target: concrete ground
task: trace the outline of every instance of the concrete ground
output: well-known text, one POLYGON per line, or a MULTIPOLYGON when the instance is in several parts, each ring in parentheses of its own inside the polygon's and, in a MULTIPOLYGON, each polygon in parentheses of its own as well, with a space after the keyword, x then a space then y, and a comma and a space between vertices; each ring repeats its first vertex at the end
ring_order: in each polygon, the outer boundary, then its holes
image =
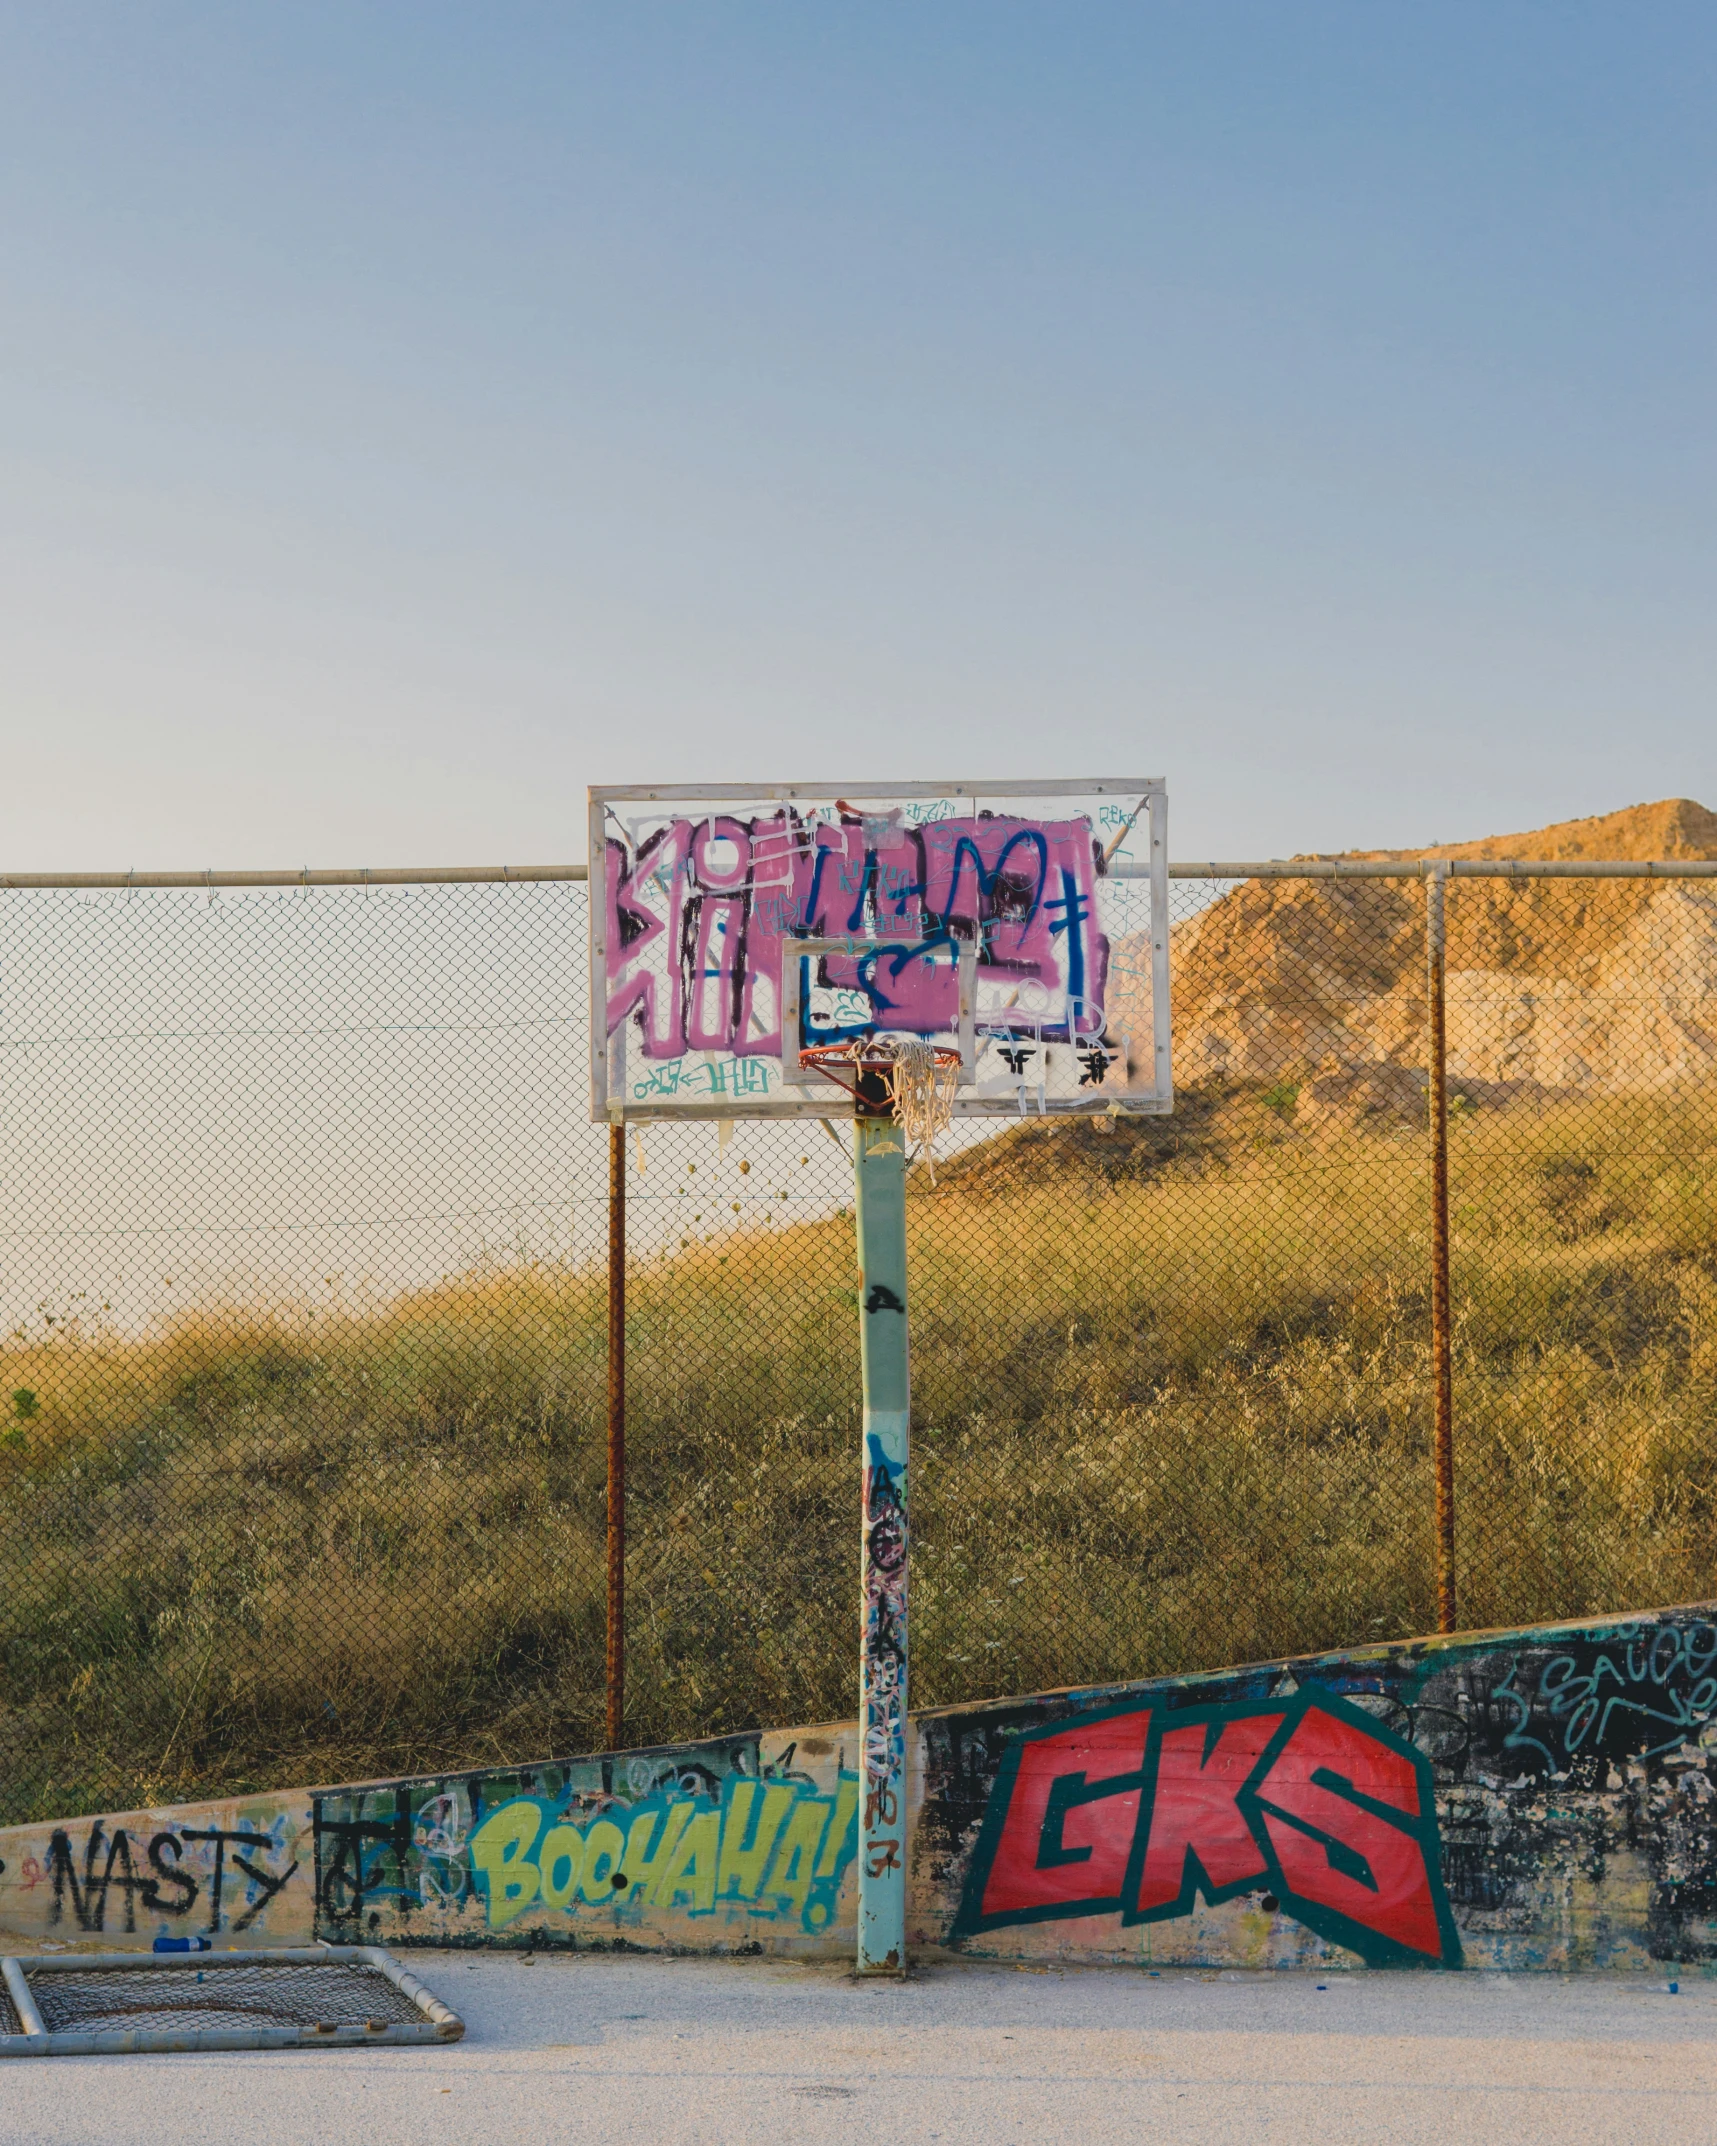
POLYGON ((858 1984, 838 1971, 749 1962, 411 1952, 408 1965, 467 2021, 466 2040, 440 2049, 22 2060, 0 2065, 0 2139, 8 2146, 142 2146, 195 2138, 232 2146, 508 2146, 556 2141, 723 2142, 906 2142, 1175 2141, 1437 2142, 1484 2138, 1492 2146, 1717 2139, 1717 1984, 1684 1982, 1675 1997, 1662 1979, 1360 1973, 1345 1977, 937 1967, 901 1984, 858 1984))

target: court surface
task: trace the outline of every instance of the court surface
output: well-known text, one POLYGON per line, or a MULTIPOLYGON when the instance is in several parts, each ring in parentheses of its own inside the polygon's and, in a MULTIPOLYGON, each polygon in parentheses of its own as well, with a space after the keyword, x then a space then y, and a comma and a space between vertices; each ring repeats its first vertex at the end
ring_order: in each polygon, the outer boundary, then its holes
POLYGON ((526 2141, 774 2142, 1075 2142, 1160 2137, 1176 2141, 1441 2142, 1482 2137, 1517 2145, 1717 2139, 1717 1983, 1685 1982, 1675 1997, 1662 1979, 1359 1973, 1343 1977, 938 1967, 901 1984, 858 1984, 839 1971, 774 1963, 546 1955, 534 1960, 428 1951, 401 1955, 467 2021, 467 2039, 446 2049, 23 2060, 0 2067, 0 2137, 10 2146, 203 2138, 226 2145, 507 2146, 526 2141))

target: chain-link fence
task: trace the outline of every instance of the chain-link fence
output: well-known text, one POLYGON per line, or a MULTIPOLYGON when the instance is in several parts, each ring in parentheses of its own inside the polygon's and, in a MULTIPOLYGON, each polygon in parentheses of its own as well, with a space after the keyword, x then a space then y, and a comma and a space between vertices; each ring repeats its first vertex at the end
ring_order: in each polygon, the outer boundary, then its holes
MULTIPOLYGON (((567 879, 249 890, 14 889, 0 893, 0 1634, 0 1799, 9 1818, 595 1747, 604 1718, 608 1137, 586 1110, 585 888, 567 879)), ((1425 882, 1307 868, 1179 874, 1172 902, 1177 1107, 1171 1119, 1037 1118, 964 1127, 911 1187, 915 1704, 1202 1666, 1434 1629, 1438 1618, 1425 882)), ((1518 1621, 1707 1595, 1717 1541, 1717 888, 1697 878, 1469 877, 1446 887, 1456 1593, 1462 1625, 1518 1621)), ((656 1124, 627 1137, 627 1735, 639 1741, 851 1713, 856 1693, 859 1389, 849 1126, 656 1124)))

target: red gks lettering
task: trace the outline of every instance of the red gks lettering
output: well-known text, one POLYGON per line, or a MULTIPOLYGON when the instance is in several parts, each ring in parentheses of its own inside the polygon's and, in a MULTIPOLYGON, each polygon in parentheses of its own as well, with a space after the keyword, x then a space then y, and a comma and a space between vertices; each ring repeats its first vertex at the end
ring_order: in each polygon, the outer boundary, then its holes
POLYGON ((1283 1701, 1174 1710, 1133 1705, 1066 1719, 1021 1737, 1005 1755, 993 1785, 955 1930, 960 1935, 1046 1918, 1118 1912, 1123 1925, 1190 1914, 1201 1896, 1211 1904, 1248 1890, 1275 1895, 1282 1908, 1328 1939, 1377 1962, 1411 1960, 1458 1964, 1461 1952, 1443 1888, 1430 1767, 1422 1753, 1343 1698, 1309 1689, 1283 1701))

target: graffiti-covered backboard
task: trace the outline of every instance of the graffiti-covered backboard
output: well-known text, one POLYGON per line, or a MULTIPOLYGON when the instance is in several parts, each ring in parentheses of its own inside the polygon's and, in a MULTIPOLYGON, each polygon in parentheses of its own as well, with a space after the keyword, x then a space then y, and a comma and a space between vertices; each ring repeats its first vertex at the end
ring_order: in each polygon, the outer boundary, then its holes
POLYGON ((883 1037, 915 1037, 960 1053, 959 1117, 1170 1109, 1165 784, 1147 779, 977 785, 592 787, 590 794, 593 1114, 595 1118, 828 1116, 832 1091, 801 1072, 801 1051, 883 1037))

